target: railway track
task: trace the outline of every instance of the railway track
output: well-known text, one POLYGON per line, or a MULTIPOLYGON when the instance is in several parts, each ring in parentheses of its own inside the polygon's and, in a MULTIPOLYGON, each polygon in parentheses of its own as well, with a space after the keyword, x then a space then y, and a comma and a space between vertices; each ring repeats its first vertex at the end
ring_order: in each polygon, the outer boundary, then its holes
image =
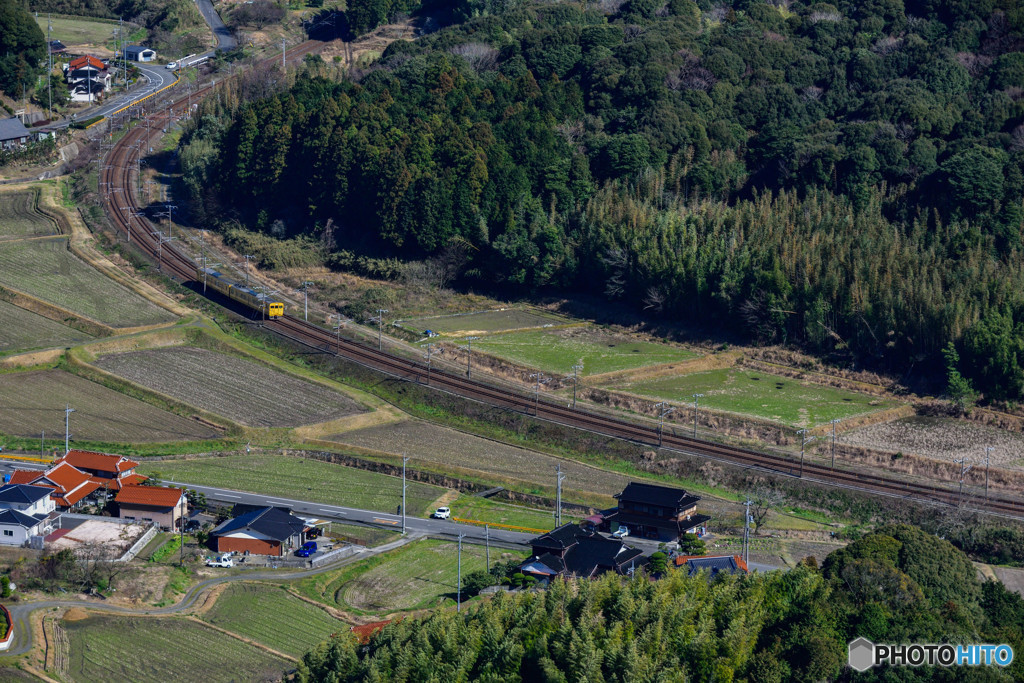
MULTIPOLYGON (((287 315, 264 323, 266 328, 306 346, 336 354, 349 360, 400 379, 429 385, 433 388, 490 405, 520 412, 541 419, 607 436, 708 458, 744 467, 842 488, 944 506, 960 506, 964 500, 957 489, 903 480, 883 474, 837 470, 812 462, 801 462, 796 457, 770 453, 667 433, 660 433, 657 427, 584 410, 572 409, 564 405, 491 385, 366 346, 308 322, 287 315)), ((137 125, 116 143, 101 174, 101 180, 114 190, 104 199, 107 211, 118 230, 131 236, 130 240, 160 266, 163 273, 184 283, 195 281, 196 265, 189 256, 157 237, 148 219, 138 217, 141 209, 132 187, 132 158, 140 152, 147 129, 137 125)), ((987 499, 971 501, 971 508, 1002 516, 1024 519, 1024 501, 993 495, 987 499)), ((289 62, 299 61, 324 44, 317 41, 306 41, 288 52, 289 62)), ((162 112, 149 116, 154 123, 163 123, 169 114, 162 112)), ((191 94, 195 101, 213 89, 208 86, 191 94)), ((180 99, 168 108, 179 107, 184 100, 180 99)))

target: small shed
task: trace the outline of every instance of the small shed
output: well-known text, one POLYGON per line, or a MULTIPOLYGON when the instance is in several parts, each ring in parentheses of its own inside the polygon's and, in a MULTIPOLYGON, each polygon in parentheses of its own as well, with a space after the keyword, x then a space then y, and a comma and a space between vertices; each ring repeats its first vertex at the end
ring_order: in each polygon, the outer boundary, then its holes
POLYGON ((155 50, 147 47, 139 46, 127 46, 125 49, 125 55, 128 60, 140 62, 151 62, 155 60, 157 56, 155 50))

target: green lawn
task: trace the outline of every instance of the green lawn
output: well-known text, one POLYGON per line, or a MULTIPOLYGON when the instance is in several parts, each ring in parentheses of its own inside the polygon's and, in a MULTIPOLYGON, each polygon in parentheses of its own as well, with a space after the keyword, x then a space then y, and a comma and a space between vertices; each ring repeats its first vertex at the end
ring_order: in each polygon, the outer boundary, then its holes
POLYGON ((630 338, 589 327, 575 327, 561 330, 538 330, 491 335, 475 341, 473 347, 489 354, 550 373, 571 374, 571 368, 579 359, 583 361, 582 375, 587 376, 628 369, 681 361, 699 357, 696 353, 669 344, 634 340, 630 338))
POLYGON ((217 600, 214 606, 202 619, 223 629, 242 635, 281 652, 298 657, 334 633, 348 630, 349 625, 330 616, 322 609, 298 599, 279 587, 255 583, 236 583, 227 588, 217 600))
POLYGON ((169 681, 240 681, 277 680, 293 665, 260 649, 194 621, 178 618, 135 618, 104 615, 60 623, 67 633, 70 645, 67 678, 76 681, 121 681, 165 683, 169 681))
MULTIPOLYGON (((105 46, 113 43, 113 37, 118 28, 117 22, 113 22, 79 17, 80 18, 53 17, 50 21, 52 26, 51 39, 62 41, 66 46, 83 45, 105 46)), ((45 37, 47 29, 47 18, 44 14, 40 14, 35 18, 45 37)), ((126 26, 126 35, 131 34, 131 28, 126 26)))
MULTIPOLYGON (((431 608, 454 604, 457 583, 457 543, 431 540, 420 540, 352 566, 302 580, 296 587, 299 592, 317 601, 346 610, 372 614, 384 614, 395 611, 431 608)), ((463 543, 462 574, 485 568, 485 548, 463 543)), ((491 548, 491 564, 523 555, 491 548)))
MULTIPOLYGON (((139 472, 150 475, 158 471, 161 478, 191 484, 220 487, 299 500, 304 500, 395 513, 401 501, 401 479, 394 477, 329 463, 290 456, 248 455, 165 461, 139 466, 139 472)), ((442 488, 410 481, 407 486, 408 515, 423 516, 431 504, 445 492, 442 488)))
MULTIPOLYGON (((554 510, 547 510, 509 505, 488 499, 466 495, 462 495, 450 505, 453 516, 465 519, 531 528, 531 529, 548 530, 555 526, 554 510)), ((563 523, 579 519, 567 514, 563 511, 563 523)))
POLYGON ((666 376, 638 382, 612 385, 616 389, 653 398, 692 405, 693 393, 705 394, 700 400, 701 407, 758 417, 793 426, 811 427, 827 423, 832 419, 842 419, 895 406, 895 402, 824 386, 802 383, 796 380, 742 369, 729 368, 678 376, 666 376))

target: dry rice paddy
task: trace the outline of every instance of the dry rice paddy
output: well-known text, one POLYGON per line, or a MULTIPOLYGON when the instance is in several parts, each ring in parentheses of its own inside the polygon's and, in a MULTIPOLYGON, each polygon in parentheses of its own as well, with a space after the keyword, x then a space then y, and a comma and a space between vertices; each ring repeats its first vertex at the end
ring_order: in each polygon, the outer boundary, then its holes
POLYGON ((6 302, 0 301, 0 339, 0 353, 9 351, 34 349, 59 346, 65 346, 91 339, 90 335, 6 302))
POLYGON ((918 455, 948 461, 967 456, 975 463, 984 462, 985 446, 993 447, 990 457, 992 465, 1024 467, 1024 435, 1014 432, 955 419, 930 417, 913 417, 869 426, 843 433, 839 439, 842 443, 918 455))
POLYGON ((290 427, 327 421, 362 411, 362 407, 351 399, 322 385, 312 383, 253 362, 207 350, 189 347, 173 347, 101 356, 96 362, 96 366, 138 384, 244 425, 255 427, 290 427))
POLYGON ((0 374, 0 432, 17 436, 38 437, 44 431, 51 441, 62 437, 64 432, 64 411, 66 404, 75 410, 70 419, 72 437, 79 440, 126 443, 187 441, 217 437, 214 431, 196 421, 167 412, 133 398, 118 393, 101 385, 60 370, 46 370, 0 374))
POLYGON ((54 221, 41 213, 37 210, 38 191, 32 190, 23 190, 19 191, 0 193, 0 240, 56 235, 58 231, 54 221))

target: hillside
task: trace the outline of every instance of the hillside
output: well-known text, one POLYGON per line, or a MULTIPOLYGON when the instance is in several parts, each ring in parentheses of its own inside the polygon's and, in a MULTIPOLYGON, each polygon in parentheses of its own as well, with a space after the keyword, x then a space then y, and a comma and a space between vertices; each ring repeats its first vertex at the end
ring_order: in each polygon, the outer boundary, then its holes
POLYGON ((881 369, 912 368, 934 391, 946 388, 941 351, 952 341, 960 353, 947 359, 990 399, 1018 399, 1024 392, 1024 279, 1020 264, 1024 162, 1024 9, 988 2, 769 3, 746 1, 714 6, 685 0, 607 0, 593 4, 459 3, 467 22, 413 42, 395 42, 374 65, 338 83, 312 62, 292 85, 239 89, 208 99, 181 149, 187 183, 204 208, 199 217, 213 228, 260 230, 276 237, 303 237, 328 265, 346 269, 359 254, 454 258, 463 284, 517 293, 579 289, 632 303, 650 315, 708 321, 759 342, 796 343, 839 362, 866 363, 881 369))

